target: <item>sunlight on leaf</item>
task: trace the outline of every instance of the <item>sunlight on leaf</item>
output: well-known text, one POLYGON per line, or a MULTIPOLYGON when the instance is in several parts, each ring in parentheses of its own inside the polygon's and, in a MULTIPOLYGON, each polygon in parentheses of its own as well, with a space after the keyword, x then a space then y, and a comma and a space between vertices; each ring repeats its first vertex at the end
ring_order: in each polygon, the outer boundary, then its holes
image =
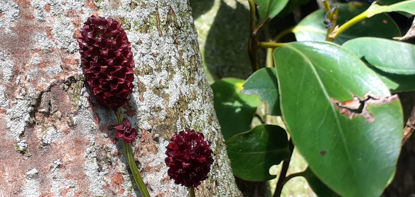
POLYGON ((401 146, 403 118, 401 106, 397 96, 391 96, 387 88, 374 72, 369 69, 360 59, 350 52, 335 44, 323 42, 297 42, 288 44, 275 50, 274 57, 281 97, 281 110, 294 143, 309 164, 314 173, 327 185, 342 196, 378 196, 382 193, 394 171, 401 146))
POLYGON ((227 78, 217 81, 211 86, 214 94, 214 104, 216 113, 220 124, 222 129, 222 133, 225 139, 227 139, 233 135, 239 133, 249 130, 252 119, 255 114, 259 101, 258 96, 254 95, 247 95, 241 93, 242 87, 244 80, 233 78, 227 78))

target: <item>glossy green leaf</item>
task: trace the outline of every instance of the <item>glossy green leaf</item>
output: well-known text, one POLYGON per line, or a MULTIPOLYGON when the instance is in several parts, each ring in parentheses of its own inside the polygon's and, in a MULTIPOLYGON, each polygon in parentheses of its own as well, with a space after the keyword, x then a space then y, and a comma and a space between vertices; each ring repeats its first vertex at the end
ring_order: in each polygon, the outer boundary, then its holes
POLYGON ((271 166, 279 163, 290 155, 289 152, 287 134, 283 128, 273 125, 259 125, 251 130, 231 137, 227 142, 227 151, 230 159, 233 172, 236 177, 250 181, 267 181, 276 177, 269 174, 269 169, 271 166))
POLYGON ((320 197, 339 197, 339 195, 337 194, 323 183, 311 170, 312 169, 308 168, 304 171, 303 176, 307 181, 309 185, 312 189, 315 194, 320 197))
POLYGON ((259 22, 261 24, 267 20, 268 18, 272 18, 276 16, 286 5, 288 2, 288 0, 257 0, 256 3, 258 4, 258 8, 259 22))
POLYGON ((381 71, 376 69, 373 69, 378 75, 383 82, 389 89, 390 91, 394 93, 403 92, 415 91, 415 75, 399 75, 387 73, 381 71))
POLYGON ((319 42, 297 42, 288 44, 275 50, 274 54, 281 101, 281 110, 287 126, 295 145, 302 154, 315 174, 328 186, 342 196, 379 196, 394 172, 401 145, 403 118, 400 103, 396 96, 391 96, 387 88, 372 70, 371 70, 351 52, 333 43, 319 42), (364 101, 352 100, 357 97, 364 101))
POLYGON ((415 90, 415 46, 407 43, 377 38, 365 38, 359 38, 348 41, 342 45, 351 51, 367 62, 370 67, 377 73, 388 88, 393 92, 398 92, 411 91, 415 90))
POLYGON ((256 111, 259 100, 256 95, 247 95, 241 93, 242 87, 244 80, 233 78, 226 78, 221 80, 217 81, 211 86, 213 90, 214 96, 214 104, 217 116, 222 129, 222 133, 225 139, 225 140, 235 134, 239 133, 244 132, 250 129, 250 125, 253 117, 256 111))
POLYGON ((262 68, 251 75, 244 83, 242 93, 247 94, 255 94, 259 96, 264 103, 265 101, 268 105, 268 110, 269 114, 274 115, 279 115, 281 114, 279 106, 279 102, 278 87, 276 76, 275 69, 269 68, 262 68))
MULTIPOLYGON (((381 14, 368 19, 363 20, 350 28, 341 34, 333 41, 340 44, 348 40, 358 37, 367 36, 387 38, 390 38, 401 35, 399 28, 392 18, 385 14, 381 14)), ((327 30, 323 22, 325 18, 326 12, 323 10, 318 10, 304 18, 293 30, 298 41, 324 41, 326 37, 327 30)), ((353 2, 355 3, 343 4, 339 4, 339 16, 337 24, 341 25, 355 16, 365 11, 367 7, 367 5, 359 3, 353 2)))
POLYGON ((408 1, 404 1, 390 5, 384 5, 384 6, 376 4, 376 3, 371 5, 369 9, 367 10, 366 15, 369 17, 374 16, 374 15, 386 12, 395 12, 399 11, 409 13, 413 15, 415 15, 415 0, 406 0, 408 1))
POLYGON ((387 73, 400 74, 407 75, 411 75, 415 74, 415 45, 409 44, 402 42, 384 39, 376 38, 364 37, 347 41, 343 46, 348 49, 359 57, 366 61, 375 67, 387 73))

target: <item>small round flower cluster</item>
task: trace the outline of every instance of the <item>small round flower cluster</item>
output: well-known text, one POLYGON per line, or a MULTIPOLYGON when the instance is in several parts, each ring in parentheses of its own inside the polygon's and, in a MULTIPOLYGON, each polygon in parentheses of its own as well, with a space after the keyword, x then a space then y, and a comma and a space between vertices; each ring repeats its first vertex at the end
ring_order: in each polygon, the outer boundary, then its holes
POLYGON ((203 180, 207 178, 207 174, 209 173, 211 164, 213 163, 212 152, 210 148, 210 143, 204 140, 204 136, 200 133, 193 130, 185 130, 187 131, 182 131, 172 137, 166 152, 167 158, 164 160, 169 168, 168 173, 169 176, 174 179, 176 184, 181 184, 188 187, 197 187, 203 180))

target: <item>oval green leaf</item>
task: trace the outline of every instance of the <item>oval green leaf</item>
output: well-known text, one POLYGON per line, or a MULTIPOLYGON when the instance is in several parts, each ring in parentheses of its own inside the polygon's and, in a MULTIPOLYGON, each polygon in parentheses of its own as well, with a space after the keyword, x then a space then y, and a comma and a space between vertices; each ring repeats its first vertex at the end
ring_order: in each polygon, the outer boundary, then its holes
POLYGON ((258 5, 259 24, 261 24, 265 22, 268 18, 272 19, 274 17, 285 7, 288 2, 288 0, 256 0, 256 2, 258 5))
POLYGON ((366 11, 366 15, 369 17, 371 17, 377 14, 388 12, 398 12, 396 11, 405 12, 414 15, 415 15, 415 0, 406 0, 408 1, 404 1, 390 5, 384 5, 386 6, 379 5, 375 3, 371 5, 369 9, 366 11))
POLYGON ((415 45, 409 44, 402 42, 378 38, 363 37, 347 41, 342 45, 351 51, 361 58, 380 70, 388 73, 408 75, 415 75, 415 45))
POLYGON ((242 87, 244 80, 233 78, 226 78, 221 80, 220 80, 211 85, 214 95, 214 105, 217 116, 222 129, 222 133, 225 139, 225 140, 235 134, 239 133, 244 132, 250 129, 250 125, 253 117, 256 111, 259 101, 258 97, 255 95, 247 95, 241 93, 242 87))
POLYGON ((264 103, 265 101, 268 105, 268 113, 272 115, 281 115, 279 104, 278 86, 276 76, 275 69, 269 68, 262 68, 251 75, 244 83, 242 93, 247 94, 255 94, 259 96, 264 103))
POLYGON ((234 136, 229 139, 226 144, 229 157, 231 161, 231 164, 234 175, 244 180, 251 181, 267 181, 276 177, 269 174, 269 168, 273 165, 277 164, 288 157, 290 152, 288 146, 287 134, 283 128, 273 125, 259 125, 251 130, 234 136))
POLYGON ((382 5, 388 5, 404 1, 406 0, 377 0, 377 2, 378 2, 382 5))
POLYGON ((405 92, 415 91, 415 75, 400 75, 387 73, 377 69, 375 67, 371 67, 378 75, 383 82, 389 89, 390 91, 394 93, 405 92))
MULTIPOLYGON (((350 28, 341 34, 333 41, 339 44, 343 43, 348 40, 358 37, 367 36, 387 38, 390 38, 401 35, 399 28, 392 18, 385 14, 381 14, 371 18, 363 20, 350 28)), ((324 41, 326 37, 327 30, 323 22, 326 14, 324 10, 318 10, 304 18, 293 30, 298 41, 324 41)), ((343 4, 339 4, 339 13, 338 20, 337 24, 341 25, 355 16, 366 10, 367 5, 360 3, 353 2, 355 3, 343 4)))
POLYGON ((342 196, 379 196, 387 184, 394 171, 400 150, 403 124, 402 110, 397 96, 391 96, 387 88, 372 70, 367 67, 362 61, 352 53, 335 44, 322 42, 297 42, 288 44, 275 50, 274 56, 280 93, 281 110, 294 143, 307 161, 315 174, 328 186, 342 196))

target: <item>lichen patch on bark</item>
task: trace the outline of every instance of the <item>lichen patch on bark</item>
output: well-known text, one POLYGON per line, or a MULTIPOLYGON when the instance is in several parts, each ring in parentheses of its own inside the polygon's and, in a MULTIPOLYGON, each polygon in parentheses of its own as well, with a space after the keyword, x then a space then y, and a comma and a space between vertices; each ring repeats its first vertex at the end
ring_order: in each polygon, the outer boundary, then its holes
POLYGON ((167 168, 164 163, 165 151, 169 138, 176 132, 189 128, 195 129, 203 133, 212 144, 215 162, 209 177, 197 191, 204 196, 240 196, 233 179, 223 140, 213 107, 212 93, 204 75, 197 43, 197 36, 193 25, 188 1, 152 0, 113 0, 85 1, 43 0, 21 1, 6 0, 1 6, 0 27, 0 39, 5 42, 0 45, 0 126, 1 148, 0 160, 4 165, 0 165, 0 187, 5 195, 26 195, 30 193, 43 196, 92 196, 97 195, 120 196, 136 196, 131 180, 121 144, 115 140, 110 126, 116 124, 116 119, 112 112, 98 105, 90 95, 83 82, 76 39, 83 22, 88 17, 94 14, 106 17, 114 17, 122 22, 131 43, 135 64, 135 88, 128 106, 123 106, 123 111, 133 123, 136 128, 142 131, 141 139, 137 139, 134 150, 137 156, 145 183, 151 188, 150 192, 152 196, 184 196, 188 193, 185 187, 175 185, 167 176, 167 168), (35 168, 38 173, 30 173, 29 180, 25 174, 35 168))

